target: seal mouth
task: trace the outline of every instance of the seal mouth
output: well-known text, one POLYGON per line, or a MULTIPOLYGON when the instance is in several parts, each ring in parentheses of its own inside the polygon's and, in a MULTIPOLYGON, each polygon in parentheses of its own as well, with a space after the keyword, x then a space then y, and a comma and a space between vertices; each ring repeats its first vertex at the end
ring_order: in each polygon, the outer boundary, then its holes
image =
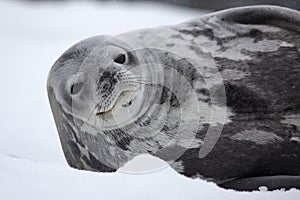
POLYGON ((111 112, 113 109, 115 105, 112 105, 114 106, 110 109, 106 111, 97 112, 96 115, 96 116, 103 115, 111 113, 111 112))
MULTIPOLYGON (((113 104, 114 105, 110 105, 109 108, 109 109, 97 112, 96 111, 96 116, 111 114, 112 111, 119 102, 122 96, 124 96, 125 93, 133 92, 133 93, 137 91, 135 90, 129 90, 121 92, 119 96, 116 99, 113 104)), ((128 100, 128 105, 131 105, 131 103, 133 99, 131 97, 129 101, 128 100)), ((124 107, 126 106, 121 105, 124 107)))

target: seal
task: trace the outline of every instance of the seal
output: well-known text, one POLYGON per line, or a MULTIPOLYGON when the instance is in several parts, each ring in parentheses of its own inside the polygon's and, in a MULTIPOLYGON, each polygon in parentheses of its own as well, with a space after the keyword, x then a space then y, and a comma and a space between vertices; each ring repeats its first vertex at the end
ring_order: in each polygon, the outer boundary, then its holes
POLYGON ((250 6, 215 12, 177 25, 132 31, 115 36, 96 36, 79 42, 66 51, 55 63, 49 73, 47 84, 48 96, 64 153, 69 166, 79 169, 101 172, 114 172, 137 155, 148 153, 164 160, 179 173, 192 178, 201 178, 215 183, 224 188, 252 191, 266 185, 270 190, 284 188, 300 188, 300 34, 300 12, 276 6, 250 6))

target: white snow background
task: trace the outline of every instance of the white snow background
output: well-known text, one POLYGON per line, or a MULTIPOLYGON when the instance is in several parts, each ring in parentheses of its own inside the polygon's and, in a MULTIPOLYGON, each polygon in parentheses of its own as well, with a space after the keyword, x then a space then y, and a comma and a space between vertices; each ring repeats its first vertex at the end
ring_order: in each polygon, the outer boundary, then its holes
MULTIPOLYGON (((168 24, 175 24, 201 15, 201 11, 150 3, 128 4, 124 3, 90 2, 34 3, 19 1, 0 1, 0 60, 1 66, 0 89, 0 190, 0 200, 26 200, 49 199, 53 200, 68 199, 135 200, 151 200, 162 199, 167 200, 232 199, 242 199, 246 200, 261 199, 278 199, 293 200, 300 199, 300 191, 293 189, 286 192, 280 191, 268 192, 264 191, 256 192, 237 192, 221 189, 212 183, 208 183, 202 180, 193 180, 180 175, 169 167, 150 173, 136 175, 121 172, 111 173, 96 173, 71 169, 67 164, 63 156, 58 137, 50 109, 46 93, 46 82, 47 74, 55 60, 71 45, 87 37, 103 34, 115 34, 134 29, 152 27, 168 24)), ((158 162, 164 162, 149 156, 143 157, 158 162)), ((131 165, 138 164, 139 159, 135 159, 128 164, 131 165)))

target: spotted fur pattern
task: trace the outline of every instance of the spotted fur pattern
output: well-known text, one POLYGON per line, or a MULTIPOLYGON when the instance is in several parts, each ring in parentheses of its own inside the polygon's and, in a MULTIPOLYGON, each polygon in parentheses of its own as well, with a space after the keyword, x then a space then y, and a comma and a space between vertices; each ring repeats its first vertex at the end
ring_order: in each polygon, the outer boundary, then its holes
MULTIPOLYGON (((77 127, 83 122, 66 111, 62 101, 69 103, 67 95, 58 98, 57 87, 53 83, 55 72, 67 67, 72 63, 80 63, 100 40, 93 38, 72 47, 56 62, 49 75, 48 88, 50 102, 66 158, 71 166, 80 169, 107 172, 114 171, 138 154, 149 153, 166 160, 178 172, 190 177, 198 177, 221 184, 238 178, 283 175, 300 175, 300 54, 300 13, 289 9, 262 6, 232 9, 207 15, 178 25, 147 30, 142 30, 122 35, 126 42, 135 43, 136 47, 154 47, 138 54, 155 56, 162 64, 174 69, 185 78, 186 84, 190 84, 201 110, 201 115, 195 111, 188 89, 182 89, 183 80, 177 78, 167 83, 172 89, 156 86, 155 90, 161 96, 152 103, 162 109, 146 110, 152 116, 144 115, 128 126, 118 129, 100 132, 88 126, 77 127), (222 132, 213 149, 203 158, 199 158, 199 151, 206 142, 205 138, 209 127, 217 128, 223 126, 222 132), (226 103, 222 105, 221 98, 212 105, 211 94, 217 97, 221 90, 223 85, 226 96, 226 103), (199 122, 198 130, 191 129, 187 124, 199 122), (211 110, 214 110, 214 121, 209 121, 211 110), (182 121, 182 109, 189 113, 182 121), (217 116, 226 108, 226 116, 222 117, 217 116), (221 82, 214 75, 218 72, 222 78, 221 82), (166 49, 169 51, 160 51, 156 49, 166 49), (160 133, 151 136, 152 132, 160 133)), ((173 79, 163 77, 167 80, 173 79)))

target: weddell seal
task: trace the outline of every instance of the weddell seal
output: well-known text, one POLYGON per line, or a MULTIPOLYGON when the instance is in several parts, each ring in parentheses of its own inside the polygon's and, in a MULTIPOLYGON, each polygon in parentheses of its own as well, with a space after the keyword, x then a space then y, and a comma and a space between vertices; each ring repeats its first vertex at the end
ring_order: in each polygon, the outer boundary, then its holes
POLYGON ((177 25, 132 31, 115 36, 97 36, 81 41, 70 48, 55 62, 49 74, 47 88, 51 107, 66 160, 71 167, 100 172, 114 172, 138 154, 151 154, 164 160, 179 173, 194 178, 199 178, 214 182, 224 188, 230 188, 238 190, 256 190, 261 186, 267 186, 270 190, 284 188, 300 188, 300 12, 290 9, 273 6, 251 6, 231 9, 209 14, 177 25))

